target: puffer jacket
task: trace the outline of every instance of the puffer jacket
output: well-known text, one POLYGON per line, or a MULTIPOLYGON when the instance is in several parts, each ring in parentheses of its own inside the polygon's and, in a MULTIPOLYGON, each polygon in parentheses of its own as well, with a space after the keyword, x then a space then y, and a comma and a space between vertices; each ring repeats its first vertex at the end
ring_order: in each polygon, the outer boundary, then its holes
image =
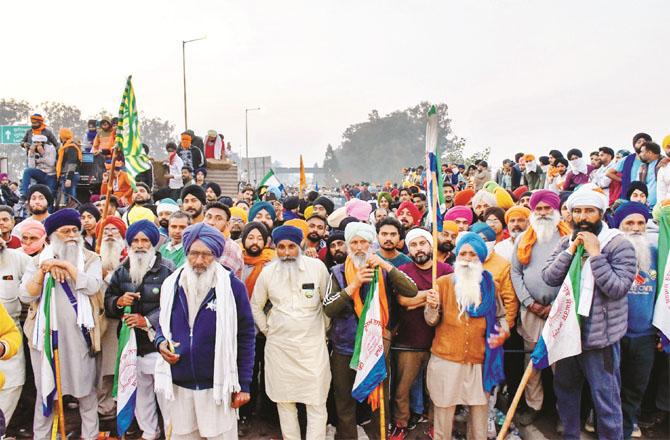
MULTIPOLYGON (((109 285, 105 293, 105 312, 108 317, 120 319, 123 315, 123 309, 116 306, 118 298, 127 292, 140 292, 140 299, 132 304, 131 313, 138 313, 148 319, 153 329, 158 329, 161 284, 175 270, 174 265, 168 260, 164 259, 157 251, 155 262, 145 275, 141 285, 137 286, 132 282, 129 271, 129 259, 125 260, 116 270, 113 274, 109 285)), ((142 356, 157 351, 148 337, 148 332, 138 329, 135 333, 138 350, 138 354, 142 356)))
MULTIPOLYGON (((582 348, 586 350, 603 348, 619 341, 627 332, 628 302, 627 293, 633 282, 636 274, 636 255, 633 246, 622 234, 615 237, 605 246, 600 255, 591 258, 591 265, 595 283, 594 294, 589 316, 581 321, 581 330, 582 348)), ((561 285, 566 277, 573 257, 566 250, 569 246, 570 237, 563 237, 544 267, 542 274, 543 280, 550 286, 557 287, 561 285)))

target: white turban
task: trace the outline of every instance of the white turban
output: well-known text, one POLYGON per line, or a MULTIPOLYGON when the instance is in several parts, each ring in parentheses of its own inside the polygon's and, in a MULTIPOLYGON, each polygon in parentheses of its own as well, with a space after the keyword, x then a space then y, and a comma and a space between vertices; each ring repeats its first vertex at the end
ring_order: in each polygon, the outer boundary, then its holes
POLYGON ((569 196, 566 202, 566 206, 570 212, 576 206, 593 206, 604 212, 609 207, 609 201, 607 196, 603 193, 594 189, 594 186, 590 184, 583 185, 569 196))
POLYGON ((423 237, 429 242, 432 247, 433 243, 433 238, 432 234, 424 229, 416 227, 407 232, 405 239, 407 246, 415 239, 423 237))
POLYGON ((353 222, 348 224, 347 224, 344 232, 345 238, 347 244, 356 236, 360 237, 371 243, 375 242, 376 234, 376 230, 372 225, 360 222, 353 222))
POLYGON ((484 201, 491 207, 498 206, 494 194, 482 189, 475 194, 472 199, 472 207, 475 208, 480 202, 484 201))

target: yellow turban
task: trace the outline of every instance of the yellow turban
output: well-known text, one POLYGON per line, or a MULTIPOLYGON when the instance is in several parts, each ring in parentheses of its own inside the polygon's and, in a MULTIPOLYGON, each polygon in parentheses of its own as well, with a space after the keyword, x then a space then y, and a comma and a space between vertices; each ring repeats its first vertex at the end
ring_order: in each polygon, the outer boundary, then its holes
POLYGON ((670 144, 670 135, 668 135, 664 137, 662 143, 662 148, 665 150, 670 144))
POLYGON ((306 207, 304 211, 304 217, 305 219, 309 219, 312 215, 314 211, 314 206, 310 205, 311 206, 306 207))
POLYGON ((494 191, 494 195, 496 200, 496 205, 504 210, 506 210, 514 206, 514 202, 510 194, 506 190, 501 187, 497 187, 494 191))
POLYGON ((231 217, 236 217, 241 218, 245 225, 248 221, 248 217, 247 212, 242 209, 238 207, 231 207, 230 209, 231 217))
POLYGON ((520 216, 527 219, 531 216, 531 211, 527 208, 519 205, 515 205, 506 211, 505 216, 505 222, 509 224, 510 220, 514 217, 518 217, 520 216))
POLYGON ((447 220, 443 222, 443 231, 447 231, 455 233, 459 233, 458 226, 455 221, 451 220, 447 220))
POLYGON ((150 221, 155 222, 156 217, 150 209, 143 207, 139 206, 131 209, 128 213, 127 218, 127 222, 129 226, 136 222, 145 219, 150 221))
POLYGON ((286 226, 293 226, 299 228, 303 233, 303 237, 307 236, 309 232, 309 227, 306 221, 302 219, 294 219, 284 222, 285 227, 286 226))

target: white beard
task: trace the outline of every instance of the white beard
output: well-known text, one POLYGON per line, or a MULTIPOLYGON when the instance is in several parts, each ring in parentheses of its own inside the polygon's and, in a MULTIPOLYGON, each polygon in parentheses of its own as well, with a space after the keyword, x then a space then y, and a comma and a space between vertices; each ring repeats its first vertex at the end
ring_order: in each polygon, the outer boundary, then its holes
POLYGON ((360 252, 362 253, 353 253, 352 254, 351 249, 349 255, 351 256, 353 264, 356 269, 359 269, 365 266, 367 262, 368 256, 369 258, 369 253, 365 252, 366 253, 360 252))
POLYGON ((279 272, 280 279, 286 279, 290 285, 298 281, 299 262, 302 255, 300 255, 294 259, 284 259, 283 261, 280 257, 279 263, 277 267, 279 272))
POLYGON ((454 270, 455 278, 455 293, 460 312, 459 317, 471 306, 478 307, 481 303, 481 284, 483 277, 483 266, 480 261, 470 262, 470 263, 457 259, 454 270))
POLYGON ((196 273, 188 261, 184 265, 180 283, 184 289, 185 293, 189 296, 197 298, 204 298, 211 288, 215 287, 215 281, 216 275, 215 264, 219 264, 216 262, 210 264, 204 272, 200 274, 196 273))
POLYGON ((80 254, 81 255, 84 243, 83 238, 80 236, 72 241, 66 242, 57 237, 56 233, 52 233, 50 237, 50 243, 53 249, 54 255, 60 259, 68 262, 74 266, 78 267, 80 254))
POLYGON ((104 271, 114 271, 120 264, 121 256, 125 247, 125 242, 121 239, 106 240, 106 239, 102 241, 100 248, 100 252, 102 263, 102 267, 104 271))
POLYGON ((651 264, 651 252, 650 248, 649 243, 646 238, 645 234, 631 233, 626 233, 627 238, 631 243, 635 249, 636 256, 637 262, 637 270, 647 272, 650 268, 651 264))
POLYGON ((129 262, 129 272, 131 280, 135 286, 141 286, 144 277, 150 268, 152 263, 152 260, 155 254, 149 251, 138 251, 130 249, 128 254, 129 262))
POLYGON ((531 214, 530 223, 536 234, 538 243, 545 243, 551 239, 556 231, 557 226, 561 219, 559 211, 553 210, 551 218, 540 218, 534 213, 531 214))

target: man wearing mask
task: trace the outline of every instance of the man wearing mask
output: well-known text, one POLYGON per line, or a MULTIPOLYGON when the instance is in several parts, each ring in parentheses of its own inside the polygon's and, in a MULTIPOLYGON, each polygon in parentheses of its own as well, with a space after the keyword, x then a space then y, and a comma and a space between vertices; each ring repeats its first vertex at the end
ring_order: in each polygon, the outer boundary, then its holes
POLYGON ((37 113, 30 116, 30 122, 31 128, 26 131, 21 143, 22 147, 27 148, 34 142, 33 136, 42 135, 46 137, 45 142, 50 144, 57 148, 59 145, 58 141, 54 133, 46 125, 44 121, 44 117, 37 113))
POLYGON ((175 212, 179 211, 179 205, 172 199, 167 198, 159 201, 156 207, 158 225, 160 234, 164 237, 168 237, 168 233, 169 217, 175 212))
POLYGON ((230 225, 230 238, 235 241, 239 240, 244 227, 247 223, 248 216, 247 212, 242 209, 238 207, 231 207, 230 210, 231 214, 230 225))
POLYGON ((534 155, 530 154, 524 154, 525 165, 524 176, 524 180, 529 191, 532 191, 543 188, 544 174, 534 155))
POLYGON ((569 270, 579 247, 580 256, 582 248, 588 256, 588 263, 581 271, 590 270, 594 285, 592 295, 586 295, 582 290, 579 304, 591 304, 590 310, 578 310, 582 318, 581 331, 582 353, 555 362, 554 383, 559 415, 564 428, 564 438, 579 438, 581 422, 579 405, 584 379, 588 382, 596 412, 599 436, 603 438, 623 438, 623 425, 620 394, 620 341, 627 331, 628 306, 627 295, 636 275, 636 258, 634 246, 618 231, 612 230, 602 221, 604 213, 608 206, 608 200, 603 193, 585 185, 568 197, 566 204, 571 213, 575 232, 572 237, 563 237, 548 260, 543 272, 543 279, 548 286, 560 287, 567 278, 569 283, 569 270))
POLYGON ((562 191, 574 191, 577 186, 589 182, 589 178, 594 168, 583 159, 581 150, 575 148, 568 151, 567 156, 569 163, 569 170, 566 176, 562 191))
MULTIPOLYGON (((570 233, 569 227, 562 222, 558 209, 560 200, 557 194, 549 190, 541 190, 534 193, 530 201, 533 210, 530 219, 530 226, 516 241, 512 254, 512 280, 517 297, 521 303, 520 324, 517 331, 524 341, 524 350, 530 352, 535 348, 554 300, 558 292, 558 287, 546 285, 542 279, 542 271, 549 257, 562 237, 570 233)), ((543 403, 543 391, 540 371, 535 369, 524 392, 528 410, 519 415, 519 422, 524 426, 532 423, 537 417, 543 403)), ((528 353, 525 357, 525 365, 529 360, 528 353)))
POLYGON ((202 152, 199 148, 192 148, 192 134, 185 132, 181 134, 180 146, 177 151, 185 166, 190 168, 192 170, 199 168, 204 167, 204 158, 202 152))

